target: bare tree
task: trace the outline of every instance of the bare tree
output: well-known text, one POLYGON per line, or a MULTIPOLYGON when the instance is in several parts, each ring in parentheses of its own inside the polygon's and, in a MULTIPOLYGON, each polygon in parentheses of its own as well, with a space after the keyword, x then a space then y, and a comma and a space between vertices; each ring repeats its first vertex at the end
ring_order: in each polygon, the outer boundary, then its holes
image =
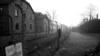
POLYGON ((91 4, 88 8, 89 12, 88 11, 90 20, 93 19, 93 15, 95 14, 96 10, 95 6, 91 4))
POLYGON ((53 10, 52 15, 53 13, 53 19, 56 19, 57 16, 56 11, 53 10))
POLYGON ((51 15, 47 10, 46 13, 49 19, 51 19, 51 15))
POLYGON ((96 15, 97 8, 95 8, 97 7, 91 4, 88 6, 88 7, 86 12, 82 14, 82 17, 85 18, 89 18, 89 20, 91 20, 95 17, 93 16, 96 15))
POLYGON ((97 12, 96 14, 97 8, 97 7, 91 4, 90 4, 88 8, 87 7, 88 10, 87 15, 89 16, 89 20, 91 20, 95 17, 93 16, 96 16, 97 12))
POLYGON ((50 14, 50 12, 46 11, 47 16, 51 19, 53 20, 58 18, 57 17, 56 11, 52 10, 54 11, 50 14))

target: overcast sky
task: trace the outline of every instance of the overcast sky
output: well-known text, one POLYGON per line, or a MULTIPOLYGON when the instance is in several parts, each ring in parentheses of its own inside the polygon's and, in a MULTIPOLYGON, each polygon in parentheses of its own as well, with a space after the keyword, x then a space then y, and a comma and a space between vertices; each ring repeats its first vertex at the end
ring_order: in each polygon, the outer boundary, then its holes
POLYGON ((77 26, 83 18, 82 19, 82 14, 86 12, 88 9, 87 9, 90 5, 91 4, 96 7, 97 10, 95 10, 99 13, 97 14, 100 14, 100 1, 98 0, 27 0, 31 5, 34 11, 39 12, 46 13, 47 10, 51 15, 54 10, 56 13, 57 14, 55 14, 57 19, 56 20, 63 24, 67 25, 68 26, 77 26))

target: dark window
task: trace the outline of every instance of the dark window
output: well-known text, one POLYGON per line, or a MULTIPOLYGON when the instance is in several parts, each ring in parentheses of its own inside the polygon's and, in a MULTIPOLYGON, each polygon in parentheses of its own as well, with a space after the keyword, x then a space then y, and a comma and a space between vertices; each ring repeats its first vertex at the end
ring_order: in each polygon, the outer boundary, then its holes
POLYGON ((32 14, 30 17, 30 20, 32 20, 32 14))
POLYGON ((16 30, 19 30, 19 25, 20 24, 16 23, 16 30))
POLYGON ((24 11, 23 17, 26 18, 26 13, 24 11))
POLYGON ((26 23, 24 26, 24 30, 26 30, 26 23))
POLYGON ((27 8, 28 10, 28 5, 27 8))
POLYGON ((32 30, 32 24, 30 24, 30 30, 32 30))

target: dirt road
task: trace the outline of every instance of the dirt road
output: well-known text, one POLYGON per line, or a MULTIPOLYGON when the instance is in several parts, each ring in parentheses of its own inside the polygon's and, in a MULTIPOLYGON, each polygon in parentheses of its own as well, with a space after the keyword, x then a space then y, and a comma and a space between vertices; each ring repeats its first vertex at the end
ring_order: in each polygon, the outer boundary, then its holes
POLYGON ((71 32, 71 33, 68 39, 66 39, 66 40, 63 44, 62 48, 59 50, 55 56, 83 56, 84 55, 84 51, 85 52, 89 49, 95 48, 96 47, 99 40, 99 38, 95 36, 91 36, 91 34, 89 35, 90 34, 86 34, 75 32, 71 32))

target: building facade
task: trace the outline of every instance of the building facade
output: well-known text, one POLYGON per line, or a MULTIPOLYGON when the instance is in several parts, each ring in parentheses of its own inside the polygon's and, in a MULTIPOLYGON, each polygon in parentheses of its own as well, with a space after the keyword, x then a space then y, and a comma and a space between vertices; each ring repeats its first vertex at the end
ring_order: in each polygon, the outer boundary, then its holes
POLYGON ((35 17, 36 17, 35 21, 36 27, 36 32, 39 33, 47 33, 48 31, 48 25, 49 27, 48 18, 46 17, 47 16, 43 14, 38 12, 39 13, 35 13, 35 17))
MULTIPOLYGON (((19 42, 28 41, 35 38, 35 34, 34 23, 35 16, 34 18, 34 13, 33 9, 32 9, 30 4, 25 0, 1 0, 0 3, 0 50, 3 52, 0 52, 0 56, 6 56, 5 54, 5 50, 4 50, 6 46, 19 42)), ((27 48, 23 50, 27 50, 24 52, 26 52, 34 47, 30 46, 28 46, 28 44, 25 44, 27 45, 22 48, 27 48)))

